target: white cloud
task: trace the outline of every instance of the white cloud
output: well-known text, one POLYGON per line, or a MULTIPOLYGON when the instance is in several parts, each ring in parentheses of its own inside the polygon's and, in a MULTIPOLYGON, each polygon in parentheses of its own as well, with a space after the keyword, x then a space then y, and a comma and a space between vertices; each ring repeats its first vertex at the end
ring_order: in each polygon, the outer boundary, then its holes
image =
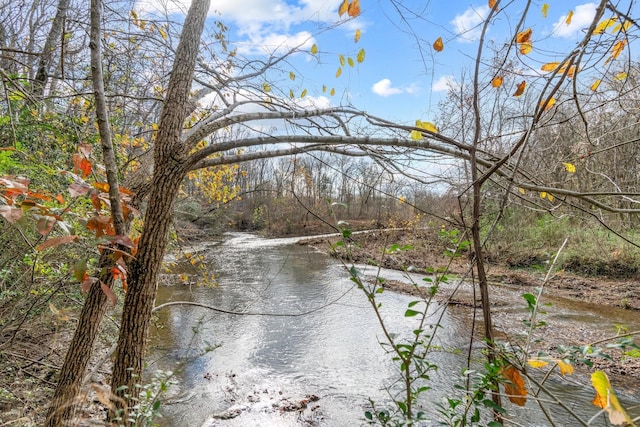
POLYGON ((470 42, 478 40, 480 38, 482 30, 482 24, 487 17, 490 11, 488 6, 484 5, 484 6, 475 7, 471 6, 461 14, 456 16, 451 22, 454 27, 456 33, 459 37, 459 41, 466 42, 470 42))
POLYGON ((236 43, 239 53, 247 55, 254 54, 265 54, 269 55, 278 53, 283 54, 290 50, 296 48, 309 50, 315 41, 310 32, 302 31, 295 34, 280 34, 274 33, 266 34, 262 34, 258 32, 248 34, 249 40, 245 42, 240 42, 236 43))
POLYGON ((557 37, 568 38, 574 38, 586 27, 590 25, 594 18, 597 6, 595 3, 587 3, 585 4, 576 6, 576 7, 569 25, 566 24, 567 15, 563 15, 554 25, 553 35, 557 37))
POLYGON ((404 93, 408 93, 410 94, 418 92, 418 87, 414 84, 401 88, 397 87, 393 87, 390 79, 385 78, 375 83, 372 87, 372 92, 380 96, 387 97, 393 95, 404 93))
POLYGON ((455 81, 455 77, 452 75, 443 75, 438 80, 433 83, 432 88, 433 92, 447 92, 450 90, 459 88, 461 86, 455 81))

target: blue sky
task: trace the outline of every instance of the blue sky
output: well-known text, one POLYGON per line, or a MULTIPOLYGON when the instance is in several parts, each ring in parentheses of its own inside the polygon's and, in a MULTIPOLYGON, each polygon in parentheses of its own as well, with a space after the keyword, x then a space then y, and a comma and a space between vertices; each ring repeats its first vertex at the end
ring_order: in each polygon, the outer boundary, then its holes
MULTIPOLYGON (((417 119, 431 121, 436 119, 438 103, 451 85, 455 86, 465 72, 470 73, 478 44, 479 26, 490 11, 486 1, 429 1, 407 0, 394 2, 383 0, 360 0, 362 14, 355 19, 338 18, 337 10, 342 0, 212 0, 211 15, 224 22, 230 29, 230 39, 241 55, 256 56, 301 44, 308 51, 315 43, 320 51, 316 55, 298 54, 291 60, 291 70, 295 72, 296 81, 289 80, 287 68, 282 70, 282 76, 270 76, 285 94, 291 89, 297 94, 307 88, 308 98, 322 105, 337 104, 346 99, 372 114, 411 124, 417 119), (341 76, 336 78, 340 54, 355 59, 360 48, 366 51, 366 60, 352 68, 346 65, 341 76), (436 53, 431 45, 440 36, 444 42, 444 50, 436 53), (356 28, 362 32, 360 42, 354 43, 354 37, 356 28), (333 97, 322 91, 323 85, 336 91, 333 97)), ((558 1, 548 0, 547 18, 542 15, 543 1, 533 2, 525 25, 533 29, 534 51, 526 60, 540 64, 558 59, 583 35, 582 30, 590 23, 596 8, 596 2, 566 0, 558 1), (574 12, 571 23, 566 25, 568 11, 574 12)), ((509 13, 500 15, 488 33, 488 37, 498 48, 508 41, 527 2, 523 0, 515 0, 509 7, 509 13)), ((144 0, 135 6, 140 10, 149 12, 158 6, 152 0, 144 0)), ((177 10, 189 3, 183 2, 177 10)))

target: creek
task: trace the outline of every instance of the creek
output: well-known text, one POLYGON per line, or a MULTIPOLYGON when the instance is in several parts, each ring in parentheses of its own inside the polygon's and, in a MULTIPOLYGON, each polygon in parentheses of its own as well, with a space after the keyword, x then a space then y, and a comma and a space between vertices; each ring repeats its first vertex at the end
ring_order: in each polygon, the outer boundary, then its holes
MULTIPOLYGON (((199 253, 216 274, 217 286, 191 286, 180 283, 178 268, 159 287, 156 305, 171 301, 186 301, 208 305, 234 313, 226 313, 188 305, 177 305, 158 310, 151 336, 148 375, 155 370, 175 370, 177 384, 170 389, 169 402, 163 406, 160 424, 164 426, 233 426, 252 427, 323 426, 332 427, 365 425, 364 414, 370 399, 383 404, 388 403, 388 395, 383 386, 397 378, 395 365, 380 343, 383 339, 379 324, 363 293, 349 280, 348 273, 340 263, 312 247, 294 244, 299 239, 265 239, 251 234, 230 233, 222 243, 211 242, 201 245, 199 253)), ((469 307, 431 305, 430 327, 439 323, 435 342, 441 350, 430 353, 429 361, 439 366, 431 375, 430 389, 421 403, 432 414, 436 409, 435 404, 454 393, 454 385, 462 384, 460 374, 466 366, 466 355, 472 322, 469 307)), ((640 319, 624 310, 607 309, 595 314, 576 302, 554 301, 545 316, 561 322, 580 321, 586 328, 622 324, 640 329, 640 319)), ((588 377, 555 377, 546 384, 568 405, 588 419, 599 411, 589 403, 594 395, 588 377)), ((384 318, 390 331, 408 335, 415 326, 415 319, 402 316, 413 297, 384 291, 380 296, 384 318)), ((510 414, 523 426, 544 426, 549 425, 530 398, 524 409, 507 403, 510 414)), ((522 310, 522 318, 526 317, 524 301, 514 290, 500 289, 514 294, 511 304, 498 309, 505 312, 522 310)), ((625 390, 619 393, 624 403, 638 405, 638 395, 625 390)), ((554 411, 558 425, 577 425, 568 417, 554 411)), ((400 272, 382 271, 386 279, 400 279, 400 272)), ((601 416, 592 426, 608 425, 601 416)))

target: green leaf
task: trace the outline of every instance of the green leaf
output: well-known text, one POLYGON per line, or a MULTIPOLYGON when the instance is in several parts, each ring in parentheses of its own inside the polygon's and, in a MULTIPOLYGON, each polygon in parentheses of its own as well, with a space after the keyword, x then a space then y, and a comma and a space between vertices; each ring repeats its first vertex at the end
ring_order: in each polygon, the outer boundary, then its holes
POLYGON ((404 316, 407 317, 411 317, 415 316, 419 314, 423 314, 421 312, 410 309, 407 309, 404 316))
POLYGON ((421 302, 420 300, 415 300, 417 301, 412 301, 408 303, 408 306, 409 308, 412 307, 421 302))

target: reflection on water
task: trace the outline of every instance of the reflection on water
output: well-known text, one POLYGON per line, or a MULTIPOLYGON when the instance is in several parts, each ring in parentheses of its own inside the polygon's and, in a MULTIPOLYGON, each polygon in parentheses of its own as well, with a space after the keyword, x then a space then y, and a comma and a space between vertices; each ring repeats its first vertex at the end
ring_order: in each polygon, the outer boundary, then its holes
MULTIPOLYGON (((351 282, 342 266, 311 247, 294 245, 295 239, 268 240, 245 234, 232 234, 223 244, 209 247, 204 255, 218 276, 219 287, 160 286, 157 304, 169 301, 192 301, 243 314, 226 314, 191 306, 172 306, 157 313, 157 328, 152 332, 150 369, 179 370, 177 391, 173 404, 166 406, 164 426, 301 426, 312 417, 315 423, 325 426, 364 425, 363 414, 369 398, 381 402, 389 398, 382 386, 395 378, 395 367, 379 343, 382 339, 380 328, 364 296, 351 282), (270 415, 268 410, 278 405, 286 398, 302 399, 310 395, 320 396, 318 412, 305 418, 287 413, 270 415), (210 416, 234 409, 240 409, 243 415, 227 420, 210 421, 210 416), (207 347, 216 347, 213 351, 203 352, 207 347), (300 316, 319 307, 323 308, 300 316)), ((451 391, 466 363, 465 349, 471 327, 468 310, 452 308, 442 313, 442 308, 433 306, 432 325, 442 315, 436 343, 445 351, 432 353, 429 360, 440 367, 433 374, 427 405, 431 406, 451 391)), ((415 326, 415 319, 402 317, 407 305, 413 298, 388 292, 381 295, 382 311, 391 331, 408 335, 415 326)), ((563 381, 549 384, 567 396, 569 405, 582 406, 593 398, 588 388, 563 381)), ((530 425, 547 425, 540 416, 532 414, 528 404, 527 411, 514 412, 520 421, 529 419, 530 425)))

